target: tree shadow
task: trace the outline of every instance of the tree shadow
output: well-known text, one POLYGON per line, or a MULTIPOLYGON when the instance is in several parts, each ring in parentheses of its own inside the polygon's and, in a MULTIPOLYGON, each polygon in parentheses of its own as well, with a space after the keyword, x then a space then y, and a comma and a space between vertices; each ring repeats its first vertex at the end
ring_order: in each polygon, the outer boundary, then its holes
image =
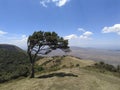
POLYGON ((69 73, 60 72, 58 73, 54 73, 46 75, 43 75, 36 78, 50 78, 55 76, 58 77, 62 77, 69 76, 74 77, 78 77, 78 75, 73 75, 75 74, 69 73))

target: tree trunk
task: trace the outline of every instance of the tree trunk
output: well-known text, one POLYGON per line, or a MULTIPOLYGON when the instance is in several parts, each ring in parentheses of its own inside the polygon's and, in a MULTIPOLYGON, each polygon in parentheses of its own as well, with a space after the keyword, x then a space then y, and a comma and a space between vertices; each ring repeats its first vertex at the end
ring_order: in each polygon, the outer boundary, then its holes
POLYGON ((31 73, 30 78, 34 78, 34 63, 31 63, 31 73))

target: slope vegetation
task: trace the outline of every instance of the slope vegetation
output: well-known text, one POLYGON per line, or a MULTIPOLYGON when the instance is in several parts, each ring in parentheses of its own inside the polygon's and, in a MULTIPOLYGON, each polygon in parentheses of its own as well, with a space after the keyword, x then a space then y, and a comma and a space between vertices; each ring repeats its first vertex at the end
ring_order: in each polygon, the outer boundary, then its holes
POLYGON ((8 80, 16 78, 20 76, 27 76, 29 71, 28 68, 28 59, 27 55, 23 50, 18 47, 13 45, 1 44, 0 45, 0 83, 3 82, 8 81, 8 80))

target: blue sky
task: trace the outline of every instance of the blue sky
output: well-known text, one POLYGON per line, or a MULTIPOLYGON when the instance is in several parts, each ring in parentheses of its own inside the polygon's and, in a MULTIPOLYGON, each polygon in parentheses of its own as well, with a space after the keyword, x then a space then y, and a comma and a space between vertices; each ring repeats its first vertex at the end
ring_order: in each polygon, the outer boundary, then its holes
POLYGON ((14 44, 22 48, 26 48, 26 43, 27 37, 33 33, 35 31, 43 30, 44 31, 53 31, 57 32, 61 37, 62 35, 65 39, 69 39, 69 45, 72 46, 86 47, 105 48, 120 48, 120 0, 0 0, 0 43, 3 43, 14 44))

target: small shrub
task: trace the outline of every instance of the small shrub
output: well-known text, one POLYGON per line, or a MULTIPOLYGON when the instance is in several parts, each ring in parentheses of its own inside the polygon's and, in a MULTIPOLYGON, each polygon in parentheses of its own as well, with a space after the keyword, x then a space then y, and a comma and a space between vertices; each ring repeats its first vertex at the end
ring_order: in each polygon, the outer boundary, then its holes
POLYGON ((39 65, 35 65, 35 67, 34 67, 36 72, 39 72, 44 70, 44 68, 43 67, 39 65))
POLYGON ((81 65, 77 64, 76 63, 76 67, 79 67, 81 65))
POLYGON ((63 64, 62 68, 66 68, 68 66, 64 65, 63 64))
POLYGON ((48 70, 51 71, 56 71, 60 69, 60 67, 55 66, 53 67, 52 67, 48 70))
POLYGON ((106 64, 102 61, 98 63, 101 65, 103 65, 106 64))
POLYGON ((64 57, 66 57, 66 55, 61 56, 64 57))
POLYGON ((74 64, 70 62, 70 68, 73 68, 74 66, 74 64))

